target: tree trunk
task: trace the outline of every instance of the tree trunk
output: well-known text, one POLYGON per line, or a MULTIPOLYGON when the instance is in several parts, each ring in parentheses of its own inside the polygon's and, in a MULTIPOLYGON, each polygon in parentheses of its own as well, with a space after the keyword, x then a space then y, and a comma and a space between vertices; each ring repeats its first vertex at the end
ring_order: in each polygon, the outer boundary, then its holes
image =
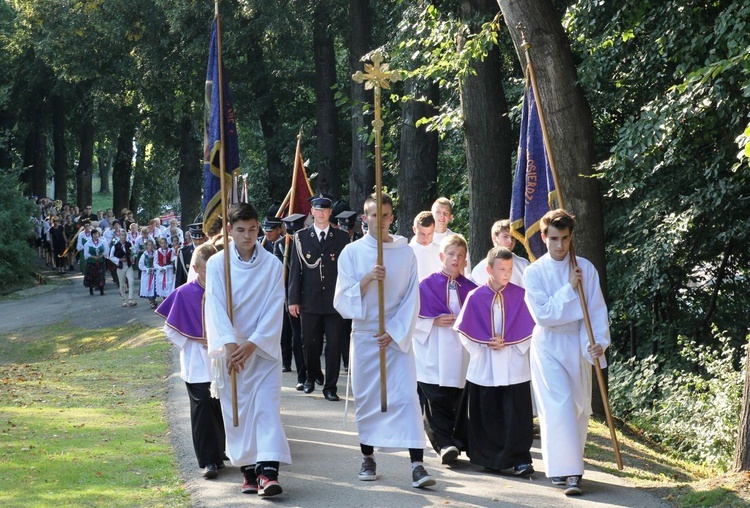
POLYGON ((122 124, 118 137, 112 172, 113 194, 113 210, 116 217, 120 217, 120 213, 123 208, 129 208, 130 190, 131 186, 133 151, 133 141, 135 134, 135 127, 129 122, 122 124))
POLYGON ((425 125, 416 128, 416 122, 422 118, 431 117, 437 114, 437 105, 439 101, 439 87, 435 84, 421 84, 412 79, 407 79, 404 84, 404 95, 422 97, 433 105, 423 101, 409 100, 403 104, 400 149, 399 157, 398 192, 401 198, 399 202, 399 235, 408 237, 412 236, 412 223, 415 216, 421 211, 430 209, 432 203, 437 197, 436 181, 439 140, 437 131, 427 131, 425 125))
POLYGON ((747 355, 745 370, 745 375, 740 419, 738 433, 735 448, 734 470, 738 472, 743 471, 750 471, 750 355, 747 355))
POLYGON ((109 181, 113 163, 113 156, 111 148, 108 144, 100 143, 97 153, 98 172, 100 177, 100 185, 99 194, 110 194, 111 192, 109 181))
POLYGON ((313 45, 315 68, 315 76, 314 87, 316 99, 316 142, 318 159, 314 167, 318 173, 316 191, 329 194, 337 198, 341 196, 342 184, 336 150, 337 148, 336 108, 333 88, 336 84, 335 54, 333 37, 329 32, 331 22, 330 17, 330 5, 326 2, 316 2, 313 17, 313 45))
POLYGON ((143 180, 143 174, 145 170, 145 159, 143 151, 144 147, 141 141, 141 136, 137 136, 135 143, 136 151, 135 160, 135 164, 132 187, 128 208, 134 213, 134 217, 144 226, 143 220, 149 220, 153 217, 140 217, 139 212, 140 198, 144 183, 143 180))
MULTIPOLYGON (((505 21, 510 31, 522 68, 526 67, 526 54, 521 47, 523 38, 519 26, 524 28, 526 41, 530 46, 529 52, 537 78, 539 92, 537 99, 544 111, 551 149, 554 155, 566 208, 577 217, 575 240, 577 253, 590 260, 598 270, 603 291, 606 296, 606 266, 604 254, 604 233, 601 198, 598 182, 595 178, 590 178, 595 160, 591 111, 582 90, 577 84, 577 75, 568 38, 562 26, 559 15, 550 0, 528 0, 521 2, 498 0, 505 21)), ((603 415, 603 408, 596 377, 594 377, 592 408, 595 414, 603 415)))
POLYGON ((183 230, 187 231, 187 227, 201 211, 201 188, 203 167, 201 163, 201 146, 196 134, 196 126, 192 118, 187 115, 182 118, 180 126, 180 148, 179 152, 180 168, 178 180, 182 216, 181 225, 183 230))
POLYGON ((26 194, 41 197, 46 197, 47 193, 46 186, 46 178, 47 156, 46 138, 41 123, 41 112, 35 115, 36 120, 32 125, 30 130, 25 140, 24 158, 23 165, 24 169, 21 179, 25 186, 26 190, 26 194))
MULTIPOLYGON (((372 144, 368 143, 371 115, 365 116, 362 108, 369 108, 373 101, 373 91, 365 91, 363 84, 351 80, 350 87, 350 96, 352 104, 351 117, 352 159, 349 177, 349 203, 351 208, 359 213, 363 208, 364 200, 373 190, 375 179, 373 163, 370 155, 373 151, 372 144)), ((364 71, 364 63, 359 60, 371 50, 372 40, 371 28, 372 14, 369 4, 369 0, 350 0, 349 5, 350 38, 349 45, 349 53, 350 73, 353 74, 357 71, 364 71)))
POLYGON ((65 140, 65 118, 66 110, 64 98, 55 94, 52 98, 52 121, 54 153, 53 165, 54 177, 54 198, 64 203, 68 203, 68 173, 69 169, 67 157, 67 148, 65 140))
MULTIPOLYGON (((496 220, 509 218, 512 183, 511 158, 515 145, 512 139, 508 108, 503 86, 503 73, 499 48, 495 45, 483 61, 473 60, 470 65, 474 72, 467 75, 460 84, 460 96, 464 122, 464 133, 469 187, 470 221, 471 225, 469 243, 474 265, 492 248, 491 227, 496 220)), ((477 23, 471 20, 490 21, 499 12, 495 0, 463 0, 460 7, 462 17, 466 23, 477 23)), ((466 25, 458 46, 463 47, 465 36, 479 32, 480 26, 466 25)))
POLYGON ((76 170, 76 195, 77 205, 82 209, 92 204, 93 193, 92 192, 92 174, 95 128, 87 119, 83 124, 79 133, 80 153, 78 163, 76 170))

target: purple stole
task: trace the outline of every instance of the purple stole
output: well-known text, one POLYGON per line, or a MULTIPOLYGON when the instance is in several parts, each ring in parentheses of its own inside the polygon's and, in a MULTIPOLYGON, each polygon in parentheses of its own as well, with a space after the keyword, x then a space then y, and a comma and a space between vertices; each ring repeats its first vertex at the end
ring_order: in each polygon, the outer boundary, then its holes
POLYGON ((509 282, 504 288, 496 292, 487 284, 482 286, 471 292, 454 327, 458 331, 468 339, 480 343, 487 343, 494 335, 498 335, 502 337, 506 345, 516 344, 531 338, 531 334, 535 325, 524 300, 525 290, 509 282), (499 299, 503 314, 502 325, 503 329, 495 333, 494 328, 495 301, 499 299))
POLYGON ((167 319, 166 324, 188 338, 193 339, 204 339, 203 307, 205 288, 196 281, 192 281, 179 287, 168 296, 154 312, 167 319))
MULTIPOLYGON (((426 319, 433 319, 443 315, 450 315, 452 313, 449 307, 449 291, 450 277, 442 272, 436 272, 422 279, 419 284, 420 298, 420 306, 419 317, 426 319)), ((463 306, 469 293, 478 286, 474 283, 462 275, 454 279, 460 305, 463 306)))

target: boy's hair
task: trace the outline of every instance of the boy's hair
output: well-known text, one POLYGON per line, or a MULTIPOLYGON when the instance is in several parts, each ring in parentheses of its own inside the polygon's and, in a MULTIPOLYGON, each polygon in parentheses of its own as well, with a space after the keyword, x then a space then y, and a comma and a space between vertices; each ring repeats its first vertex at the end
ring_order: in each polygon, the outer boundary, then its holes
MULTIPOLYGON (((369 195, 363 204, 363 208, 366 214, 367 207, 372 203, 377 203, 377 196, 374 192, 373 194, 369 195)), ((381 205, 390 205, 393 209, 393 201, 390 195, 386 193, 382 193, 381 198, 381 205)))
POLYGON ((415 217, 413 223, 413 227, 430 227, 435 225, 434 217, 430 211, 420 211, 415 217))
POLYGON ((567 229, 569 229, 572 234, 575 223, 575 217, 562 209, 556 209, 548 212, 543 216, 540 222, 541 229, 541 233, 546 236, 549 226, 551 226, 561 231, 567 229))
POLYGON ((452 234, 454 235, 449 235, 444 238, 443 239, 440 244, 440 252, 445 253, 450 246, 455 246, 464 248, 464 253, 467 254, 468 252, 468 245, 466 239, 460 234, 452 234))
POLYGON ((510 220, 506 219, 502 219, 504 220, 499 220, 495 222, 492 226, 491 231, 491 236, 494 237, 498 235, 502 232, 510 232, 510 220))
POLYGON ((258 220, 258 214, 255 208, 250 203, 236 203, 231 205, 228 210, 227 219, 228 224, 232 226, 237 222, 241 221, 258 220))
POLYGON ((486 260, 489 267, 493 267, 495 259, 512 260, 513 258, 511 251, 504 247, 493 247, 488 253, 486 260))
POLYGON ((450 213, 452 213, 452 204, 450 200, 448 198, 444 197, 440 197, 431 205, 431 210, 435 208, 437 206, 442 206, 447 207, 450 213))
POLYGON ((218 252, 215 246, 208 243, 204 243, 195 249, 192 256, 191 260, 192 264, 196 265, 200 262, 206 263, 210 257, 218 252))
POLYGON ((153 240, 150 239, 146 241, 144 245, 147 246, 150 244, 153 248, 155 245, 155 244, 153 240))
POLYGON ((150 229, 149 231, 148 227, 145 226, 141 228, 140 231, 141 234, 145 233, 148 234, 150 233, 150 229))

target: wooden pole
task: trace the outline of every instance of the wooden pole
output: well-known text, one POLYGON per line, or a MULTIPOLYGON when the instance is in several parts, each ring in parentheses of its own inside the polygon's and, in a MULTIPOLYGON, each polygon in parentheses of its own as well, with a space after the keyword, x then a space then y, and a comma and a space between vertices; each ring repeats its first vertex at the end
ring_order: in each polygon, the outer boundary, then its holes
MULTIPOLYGON (((524 34, 521 48, 525 53, 529 78, 534 94, 542 131, 543 140, 554 182, 559 207, 565 209, 563 195, 552 150, 550 144, 543 108, 541 103, 534 69, 529 53, 530 46, 526 40, 524 34)), ((619 470, 624 469, 613 419, 611 413, 603 372, 598 358, 594 358, 594 364, 601 396, 617 465, 619 470)), ((596 344, 585 295, 581 282, 577 286, 577 291, 584 315, 584 321, 591 347, 596 344)), ((571 269, 577 269, 577 263, 573 243, 571 240, 570 249, 570 257, 571 269)))
MULTIPOLYGON (((224 118, 223 64, 221 40, 221 26, 219 10, 219 0, 215 1, 215 14, 217 21, 218 84, 219 88, 220 140, 220 184, 223 240, 224 248, 224 268, 227 309, 229 320, 233 325, 233 307, 230 271, 229 244, 227 226, 228 207, 227 205, 226 172, 224 118)), ((233 426, 238 427, 239 423, 238 412, 237 389, 236 371, 232 368, 230 373, 231 381, 233 426)))

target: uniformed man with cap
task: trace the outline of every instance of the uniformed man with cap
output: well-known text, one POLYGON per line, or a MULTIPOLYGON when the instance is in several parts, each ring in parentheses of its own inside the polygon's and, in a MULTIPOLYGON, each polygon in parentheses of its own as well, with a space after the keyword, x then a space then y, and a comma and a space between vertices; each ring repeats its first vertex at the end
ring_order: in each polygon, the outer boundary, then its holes
MULTIPOLYGON (((271 253, 277 255, 276 251, 277 247, 276 245, 282 237, 283 233, 283 223, 281 218, 273 217, 267 217, 263 220, 262 227, 264 234, 263 245, 266 250, 271 253)), ((283 259, 283 250, 282 248, 281 253, 283 259)))
MULTIPOLYGON (((267 216, 262 223, 262 228, 264 232, 264 237, 262 241, 262 246, 269 252, 274 255, 283 263, 285 245, 284 236, 284 224, 281 218, 273 216, 267 216)), ((289 321, 287 312, 284 312, 281 339, 282 365, 282 372, 291 372, 292 348, 292 329, 289 321)))
POLYGON ((191 262, 193 253, 196 247, 204 243, 207 239, 203 231, 203 224, 200 222, 188 225, 188 232, 192 242, 188 245, 179 249, 177 256, 177 264, 175 272, 175 288, 185 284, 188 280, 188 275, 190 271, 191 262))
MULTIPOLYGON (((288 324, 291 326, 292 334, 291 342, 293 356, 297 372, 297 382, 295 387, 297 391, 302 391, 307 378, 307 371, 305 366, 302 342, 301 326, 299 316, 293 316, 288 313, 288 304, 286 316, 288 324)), ((286 234, 290 236, 290 255, 293 242, 293 235, 298 231, 304 228, 306 216, 302 214, 293 214, 282 219, 285 226, 286 234)), ((285 245, 282 248, 282 262, 285 262, 285 268, 284 272, 286 276, 285 285, 287 292, 287 305, 288 303, 288 292, 289 268, 290 258, 285 261, 283 258, 283 252, 285 245)), ((285 242, 278 242, 284 245, 285 242)))
POLYGON ((325 356, 326 371, 323 386, 323 393, 326 399, 332 401, 338 401, 337 386, 340 364, 340 344, 344 326, 343 319, 333 307, 333 298, 338 273, 337 266, 340 253, 349 242, 348 234, 330 225, 332 199, 321 195, 311 197, 313 224, 295 234, 292 252, 289 279, 289 311, 292 316, 298 315, 301 319, 303 350, 307 376, 304 386, 305 393, 312 393, 315 388, 315 382, 321 378, 320 356, 322 351, 324 334, 326 339, 325 356))
POLYGON ((347 232, 349 237, 349 244, 361 238, 362 236, 361 232, 356 232, 357 212, 353 211, 343 211, 335 216, 339 229, 347 232))

